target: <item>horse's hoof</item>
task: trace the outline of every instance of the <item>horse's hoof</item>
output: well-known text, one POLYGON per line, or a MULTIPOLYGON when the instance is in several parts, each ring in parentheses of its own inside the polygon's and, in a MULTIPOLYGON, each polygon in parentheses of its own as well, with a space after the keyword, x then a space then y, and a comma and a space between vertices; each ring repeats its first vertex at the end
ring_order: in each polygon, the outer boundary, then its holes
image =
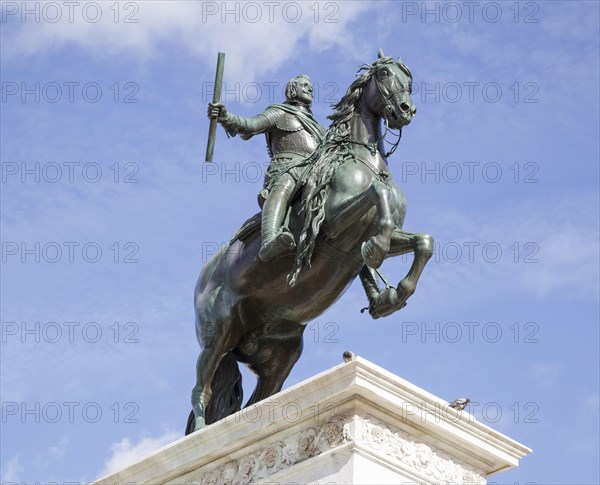
POLYGON ((286 231, 282 231, 272 239, 263 244, 259 252, 259 257, 263 262, 267 262, 277 256, 286 253, 293 251, 296 247, 296 244, 292 234, 286 231))
POLYGON ((376 314, 373 318, 377 318, 384 317, 389 315, 398 309, 398 296, 397 292, 395 288, 388 287, 381 292, 377 298, 371 314, 376 314))
POLYGON ((374 319, 378 319, 382 317, 378 314, 375 306, 371 306, 369 309, 369 313, 373 320, 374 319))
POLYGON ((192 432, 198 431, 206 426, 204 417, 197 417, 199 418, 195 418, 194 429, 192 432))
POLYGON ((380 293, 375 302, 371 307, 369 311, 373 319, 385 317, 405 307, 407 304, 406 300, 411 295, 401 292, 399 293, 396 288, 389 287, 385 289, 380 293))

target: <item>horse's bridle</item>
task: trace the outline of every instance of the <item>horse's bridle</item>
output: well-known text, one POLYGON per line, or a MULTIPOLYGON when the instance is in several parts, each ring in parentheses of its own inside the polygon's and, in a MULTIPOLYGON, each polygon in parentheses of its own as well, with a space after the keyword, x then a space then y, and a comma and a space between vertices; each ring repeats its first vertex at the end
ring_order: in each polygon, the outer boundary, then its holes
MULTIPOLYGON (((398 94, 406 92, 406 88, 402 87, 390 93, 380 82, 376 73, 374 76, 377 88, 384 105, 383 109, 384 113, 383 117, 386 130, 382 137, 386 142, 385 137, 390 129, 388 125, 387 113, 393 113, 394 108, 390 101, 398 94)), ((402 128, 399 128, 397 139, 392 145, 389 151, 385 155, 386 159, 394 153, 400 141, 402 134, 402 128)))
MULTIPOLYGON (((375 82, 381 98, 384 103, 384 110, 393 111, 393 105, 389 102, 397 95, 406 92, 406 90, 403 86, 396 90, 392 92, 387 92, 386 87, 381 84, 376 73, 375 75, 375 82)), ((387 119, 387 117, 384 118, 387 119)))
MULTIPOLYGON (((373 74, 376 86, 380 97, 384 103, 384 113, 383 118, 386 129, 384 133, 376 142, 370 143, 365 143, 354 140, 348 140, 352 143, 364 146, 369 149, 371 155, 375 155, 377 150, 377 146, 382 139, 392 146, 388 152, 383 155, 387 158, 393 154, 397 147, 400 141, 402 133, 402 128, 399 129, 397 139, 394 143, 387 142, 385 138, 387 134, 391 130, 388 125, 388 121, 386 111, 393 112, 394 106, 389 102, 397 95, 406 92, 406 88, 402 87, 390 93, 380 82, 375 72, 373 74)), ((412 79, 410 72, 405 71, 408 69, 400 65, 400 69, 412 79)), ((393 61, 388 64, 395 64, 393 61)))

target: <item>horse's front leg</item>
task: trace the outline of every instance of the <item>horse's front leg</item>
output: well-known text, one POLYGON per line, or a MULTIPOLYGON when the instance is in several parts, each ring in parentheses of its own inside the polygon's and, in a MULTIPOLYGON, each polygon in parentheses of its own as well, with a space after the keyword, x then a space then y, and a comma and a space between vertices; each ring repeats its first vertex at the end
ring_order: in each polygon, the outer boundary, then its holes
MULTIPOLYGON (((334 208, 330 210, 326 222, 326 231, 329 237, 334 238, 344 233, 348 228, 360 223, 366 213, 375 206, 377 210, 377 216, 378 232, 362 245, 361 252, 366 265, 372 268, 378 268, 388 253, 392 234, 395 226, 391 208, 391 200, 392 196, 391 189, 385 184, 377 180, 373 181, 368 180, 368 184, 355 195, 334 203, 334 208)), ((339 193, 351 193, 350 188, 343 188, 338 190, 339 193)))
POLYGON ((370 188, 377 209, 378 221, 378 232, 362 245, 361 252, 364 261, 367 266, 375 269, 379 268, 390 249, 391 240, 395 225, 392 215, 391 204, 391 189, 385 184, 378 181, 374 181, 370 188))
POLYGON ((427 234, 419 234, 409 233, 396 229, 392 235, 389 253, 390 257, 405 254, 410 252, 414 252, 414 259, 409 271, 403 280, 402 279, 396 288, 386 288, 379 294, 374 303, 371 304, 369 309, 370 313, 373 318, 378 318, 386 316, 404 307, 408 298, 415 292, 417 283, 427 262, 432 256, 434 247, 433 238, 427 234))

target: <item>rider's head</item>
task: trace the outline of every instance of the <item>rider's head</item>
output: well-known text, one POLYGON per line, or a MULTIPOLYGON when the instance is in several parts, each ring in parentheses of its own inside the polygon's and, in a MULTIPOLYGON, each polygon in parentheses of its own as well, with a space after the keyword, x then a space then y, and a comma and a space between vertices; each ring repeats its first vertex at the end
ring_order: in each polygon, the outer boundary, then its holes
POLYGON ((287 83, 285 91, 286 100, 288 101, 301 103, 310 107, 313 99, 313 87, 310 78, 306 75, 302 74, 292 79, 287 83))

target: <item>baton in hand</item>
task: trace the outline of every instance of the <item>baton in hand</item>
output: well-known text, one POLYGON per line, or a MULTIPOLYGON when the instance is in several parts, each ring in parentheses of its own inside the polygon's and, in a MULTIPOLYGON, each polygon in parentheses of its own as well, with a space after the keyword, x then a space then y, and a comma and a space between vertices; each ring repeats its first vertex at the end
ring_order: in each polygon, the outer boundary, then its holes
MULTIPOLYGON (((225 53, 220 52, 218 53, 217 68, 215 78, 213 97, 213 103, 218 103, 220 100, 224 65, 225 53)), ((205 160, 207 162, 212 162, 213 155, 216 136, 217 124, 217 117, 210 119, 210 124, 205 160)))

